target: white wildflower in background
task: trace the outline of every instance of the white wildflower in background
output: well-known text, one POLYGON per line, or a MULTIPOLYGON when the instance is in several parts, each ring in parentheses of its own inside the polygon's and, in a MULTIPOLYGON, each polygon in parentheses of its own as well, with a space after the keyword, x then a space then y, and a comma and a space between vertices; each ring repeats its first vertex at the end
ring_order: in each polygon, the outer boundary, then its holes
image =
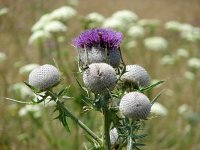
POLYGON ((162 37, 154 36, 156 37, 150 37, 145 39, 144 41, 144 45, 147 50, 158 51, 162 50, 166 50, 168 46, 168 43, 166 39, 162 37))
POLYGON ((183 118, 184 118, 189 121, 189 122, 194 123, 198 122, 200 119, 200 117, 198 113, 192 110, 192 107, 187 104, 181 104, 183 105, 179 106, 178 110, 179 114, 183 116, 183 118))
POLYGON ((17 97, 21 97, 23 99, 30 97, 34 96, 33 95, 33 93, 29 87, 28 87, 23 83, 16 83, 14 84, 9 86, 9 89, 8 89, 10 93, 11 93, 17 97))
POLYGON ((44 31, 51 33, 59 33, 66 32, 67 31, 67 27, 62 23, 58 21, 52 21, 50 22, 44 26, 44 31))
POLYGON ((85 17, 85 19, 90 21, 93 22, 98 23, 102 23, 105 19, 105 17, 99 13, 97 12, 93 12, 89 14, 85 17))
POLYGON ((115 18, 106 18, 108 19, 104 19, 106 20, 104 21, 102 26, 106 28, 110 28, 120 30, 121 31, 125 29, 125 24, 121 21, 115 18))
POLYGON ((133 12, 129 10, 118 10, 120 11, 116 11, 112 16, 112 18, 114 18, 121 21, 122 22, 126 25, 130 23, 133 23, 137 21, 138 20, 138 16, 133 12))
POLYGON ((31 31, 33 32, 44 29, 44 26, 51 21, 50 14, 43 14, 45 15, 41 16, 39 20, 32 26, 31 31))
POLYGON ((192 81, 195 80, 195 76, 196 77, 194 73, 189 71, 187 71, 184 73, 184 77, 188 80, 192 81))
POLYGON ((6 54, 2 52, 0 52, 0 64, 4 62, 7 58, 6 54))
POLYGON ((145 32, 144 28, 142 26, 136 25, 135 26, 131 26, 128 30, 127 34, 131 37, 134 38, 140 38, 144 36, 145 32))
POLYGON ((194 42, 200 40, 200 28, 196 27, 191 28, 189 31, 189 29, 181 32, 181 37, 186 40, 192 42, 194 42))
POLYGON ((162 57, 161 60, 161 64, 166 65, 171 65, 175 64, 175 60, 176 61, 174 57, 175 56, 168 55, 166 55, 162 57))
POLYGON ((152 105, 151 109, 151 113, 159 116, 167 116, 168 114, 168 110, 161 104, 157 102, 156 102, 152 105))
POLYGON ((183 105, 179 106, 178 110, 179 114, 184 114, 190 111, 191 111, 191 107, 187 104, 181 104, 183 105))
POLYGON ((39 105, 26 105, 20 109, 18 113, 20 117, 23 117, 29 114, 32 115, 33 115, 34 118, 39 118, 41 116, 42 112, 41 113, 42 109, 39 105))
POLYGON ((76 16, 77 13, 76 10, 69 6, 63 6, 59 8, 54 10, 50 15, 51 20, 56 20, 63 21, 63 22, 67 21, 75 16, 76 16))
POLYGON ((165 29, 171 31, 180 31, 180 22, 176 21, 170 21, 166 23, 165 24, 165 29))
POLYGON ((180 32, 189 32, 193 30, 193 26, 191 24, 185 23, 181 23, 179 27, 180 32))
POLYGON ((7 8, 1 8, 0 11, 0 16, 2 16, 8 13, 9 11, 9 9, 7 8))
POLYGON ((127 42, 125 46, 128 50, 129 49, 137 47, 137 45, 138 45, 136 41, 132 40, 132 41, 127 42))
POLYGON ((198 58, 192 57, 194 58, 190 58, 187 63, 189 67, 196 69, 200 69, 200 59, 198 58))
POLYGON ((179 48, 177 51, 176 55, 179 57, 188 58, 189 56, 190 55, 188 50, 183 48, 179 48))
POLYGON ((47 64, 45 65, 43 65, 34 69, 29 75, 29 81, 28 81, 30 85, 34 87, 39 89, 40 90, 44 90, 48 88, 51 88, 56 85, 60 82, 60 74, 59 70, 55 67, 51 65, 47 64))
POLYGON ((19 73, 22 75, 27 75, 34 69, 40 66, 38 65, 40 64, 30 64, 23 66, 19 69, 19 73))
POLYGON ((148 27, 153 28, 158 27, 160 25, 161 21, 157 19, 142 19, 138 21, 138 24, 144 27, 148 27))
POLYGON ((42 30, 38 30, 34 32, 33 32, 29 39, 29 44, 37 44, 41 42, 43 42, 47 39, 50 38, 50 34, 47 32, 42 30))

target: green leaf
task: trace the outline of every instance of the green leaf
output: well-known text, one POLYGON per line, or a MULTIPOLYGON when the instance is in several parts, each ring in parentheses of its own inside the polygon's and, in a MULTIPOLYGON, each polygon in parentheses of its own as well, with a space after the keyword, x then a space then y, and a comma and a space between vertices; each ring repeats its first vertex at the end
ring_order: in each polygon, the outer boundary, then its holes
POLYGON ((156 96, 151 102, 152 105, 156 102, 161 95, 161 92, 156 95, 156 96))
POLYGON ((160 80, 162 81, 159 81, 153 84, 146 87, 140 89, 141 92, 148 91, 161 84, 165 82, 166 81, 160 80))

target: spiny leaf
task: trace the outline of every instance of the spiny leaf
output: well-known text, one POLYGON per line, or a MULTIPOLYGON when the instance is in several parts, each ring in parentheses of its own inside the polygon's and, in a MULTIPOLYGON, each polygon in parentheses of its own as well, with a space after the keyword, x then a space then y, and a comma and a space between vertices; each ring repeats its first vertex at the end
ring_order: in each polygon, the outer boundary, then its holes
POLYGON ((144 92, 142 91, 148 91, 161 84, 165 82, 166 81, 160 80, 162 81, 159 81, 153 84, 146 87, 140 89, 140 91, 144 92))
POLYGON ((161 95, 161 92, 157 94, 157 95, 151 102, 152 105, 156 102, 161 95))
POLYGON ((38 89, 32 86, 25 81, 24 80, 25 85, 29 87, 34 93, 39 93, 42 92, 38 89))

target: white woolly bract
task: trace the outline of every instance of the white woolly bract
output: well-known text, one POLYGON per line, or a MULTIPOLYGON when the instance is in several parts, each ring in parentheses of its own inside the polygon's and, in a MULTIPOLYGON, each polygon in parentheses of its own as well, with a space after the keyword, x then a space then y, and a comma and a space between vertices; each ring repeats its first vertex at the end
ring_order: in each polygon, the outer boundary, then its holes
POLYGON ((89 64, 87 65, 94 63, 109 63, 110 65, 114 67, 118 67, 118 66, 120 63, 121 58, 119 50, 115 49, 117 50, 108 50, 108 56, 106 55, 106 51, 104 49, 100 49, 92 47, 90 50, 86 50, 80 49, 78 53, 79 53, 80 64, 89 64))
POLYGON ((37 88, 41 90, 44 90, 48 88, 52 87, 57 84, 59 83, 60 79, 60 74, 59 70, 55 67, 51 65, 47 64, 45 65, 44 65, 34 69, 29 75, 29 84, 32 86, 37 88))
POLYGON ((149 82, 150 78, 148 72, 142 67, 138 65, 127 65, 126 68, 126 73, 124 73, 121 77, 121 78, 123 81, 127 81, 139 86, 144 87, 149 85, 149 82))
POLYGON ((83 74, 83 81, 87 88, 88 87, 92 92, 97 93, 106 93, 113 90, 116 84, 117 79, 116 74, 114 68, 109 65, 105 63, 93 63, 88 66, 88 69, 85 70, 83 74))
POLYGON ((110 135, 110 142, 112 146, 116 144, 118 144, 119 140, 118 142, 119 138, 118 140, 119 136, 116 128, 112 128, 114 129, 111 129, 109 133, 110 135))
POLYGON ((120 100, 119 108, 123 115, 129 118, 144 119, 147 117, 150 112, 151 108, 151 104, 147 96, 141 93, 137 92, 130 92, 122 97, 121 102, 120 100))

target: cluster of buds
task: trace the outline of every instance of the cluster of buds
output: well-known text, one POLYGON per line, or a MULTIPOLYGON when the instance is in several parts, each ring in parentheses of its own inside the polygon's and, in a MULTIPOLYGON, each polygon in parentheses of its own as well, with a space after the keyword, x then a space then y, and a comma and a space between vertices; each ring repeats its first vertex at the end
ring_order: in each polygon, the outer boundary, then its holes
MULTIPOLYGON (((96 109, 103 112, 106 123, 105 129, 105 133, 104 138, 106 142, 103 145, 107 143, 108 149, 109 145, 116 146, 120 145, 120 141, 125 141, 120 139, 125 139, 129 145, 136 140, 131 138, 132 141, 130 143, 129 137, 132 137, 133 129, 123 132, 120 126, 134 125, 134 123, 147 118, 151 110, 152 105, 149 99, 143 92, 141 89, 148 89, 149 83, 150 78, 148 72, 142 67, 138 65, 129 65, 125 66, 121 56, 120 45, 122 41, 122 33, 114 31, 110 29, 97 28, 95 29, 91 29, 81 33, 78 37, 73 40, 73 46, 77 49, 78 53, 79 62, 79 66, 82 71, 83 82, 88 89, 95 94, 95 98, 98 98, 102 102, 98 103, 101 109, 96 109), (111 110, 115 107, 121 113, 113 113, 113 115, 111 110), (117 104, 117 107, 113 105, 116 98, 120 100, 117 104), (109 115, 113 116, 117 116, 115 119, 118 118, 118 120, 109 119, 109 115), (117 122, 121 120, 125 120, 119 125, 117 122), (122 82, 123 86, 117 83, 122 82), (121 88, 126 86, 128 88, 121 88), (115 93, 121 93, 118 95, 115 93), (128 136, 125 138, 125 134, 128 136), (129 122, 126 121, 128 118, 129 122), (115 99, 112 97, 115 96, 115 99), (124 124, 122 123, 127 122, 124 124)), ((29 85, 36 88, 42 91, 48 90, 60 83, 60 74, 59 70, 55 67, 51 65, 45 64, 47 65, 40 66, 34 69, 29 75, 29 85)), ((97 100, 95 99, 93 107, 99 107, 96 102, 97 100)), ((86 131, 89 133, 95 138, 97 138, 90 131, 86 131)), ((56 101, 59 106, 62 107, 60 103, 56 101)), ((81 124, 81 127, 85 128, 86 127, 81 124)), ((72 119, 75 117, 71 114, 72 119)), ((61 112, 63 109, 61 107, 61 112)))

